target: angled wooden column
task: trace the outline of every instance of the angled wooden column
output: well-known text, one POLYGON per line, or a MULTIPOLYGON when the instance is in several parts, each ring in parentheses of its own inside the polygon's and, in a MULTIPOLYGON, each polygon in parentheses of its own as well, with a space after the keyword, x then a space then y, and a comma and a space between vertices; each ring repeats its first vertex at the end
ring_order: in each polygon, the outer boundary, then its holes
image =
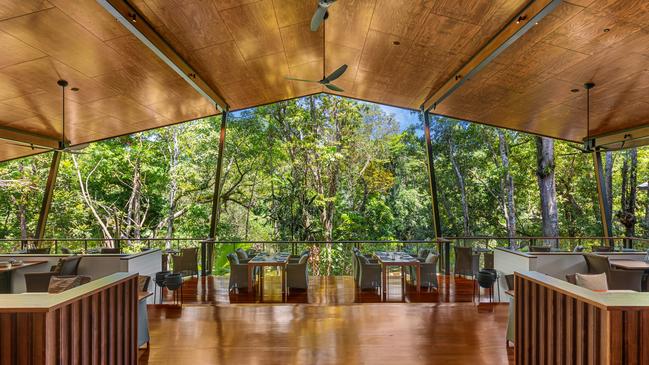
MULTIPOLYGON (((612 215, 611 208, 606 203, 608 200, 606 180, 602 163, 601 151, 598 149, 592 153, 596 178, 598 197, 602 227, 602 237, 611 237, 612 231, 612 215)), ((612 240, 608 243, 612 245, 614 244, 612 240)))
POLYGON ((220 218, 220 207, 221 199, 220 195, 221 191, 222 168, 227 125, 227 117, 228 111, 223 111, 221 120, 219 141, 214 191, 212 202, 212 207, 209 236, 208 240, 203 243, 201 248, 202 258, 203 275, 210 274, 212 271, 212 266, 215 242, 217 238, 217 228, 220 218))
MULTIPOLYGON (((441 219, 440 221, 436 179, 434 167, 434 162, 430 129, 430 113, 427 111, 423 111, 424 123, 424 132, 426 145, 426 149, 429 183, 429 189, 431 200, 432 223, 434 236, 438 240, 442 238, 441 219)), ((439 261, 444 263, 444 271, 446 274, 450 273, 450 251, 448 242, 443 242, 444 252, 440 252, 443 256, 443 260, 439 261)), ((439 247, 443 247, 440 244, 439 247)))
POLYGON ((49 173, 44 192, 36 230, 36 239, 43 239, 44 237, 48 215, 51 205, 52 199, 58 173, 62 152, 58 151, 54 151, 53 154, 49 173))

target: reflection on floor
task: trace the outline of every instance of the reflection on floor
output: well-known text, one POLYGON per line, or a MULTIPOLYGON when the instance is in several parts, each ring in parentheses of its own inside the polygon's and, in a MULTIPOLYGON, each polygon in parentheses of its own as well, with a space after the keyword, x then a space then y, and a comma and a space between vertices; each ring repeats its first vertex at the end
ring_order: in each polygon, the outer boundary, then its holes
POLYGON ((304 364, 308 365, 401 364, 415 365, 424 364, 513 364, 513 350, 505 348, 505 331, 507 320, 507 305, 481 305, 481 311, 473 303, 369 303, 344 305, 258 304, 240 304, 157 306, 149 307, 151 341, 149 350, 140 350, 139 364, 304 364))
MULTIPOLYGON (((195 278, 186 278, 183 287, 183 304, 218 304, 241 303, 282 303, 281 280, 278 276, 265 275, 262 295, 254 295, 244 290, 240 291, 228 291, 228 276, 211 276, 195 278)), ((378 290, 365 290, 361 291, 357 289, 351 276, 311 276, 308 290, 291 289, 286 300, 289 303, 332 304, 375 303, 383 301, 378 290)), ((404 293, 402 289, 400 277, 396 276, 389 278, 388 294, 385 301, 390 302, 423 303, 443 303, 472 302, 472 296, 474 288, 474 280, 450 276, 438 275, 439 290, 422 288, 421 293, 417 293, 415 286, 406 285, 404 293)), ((165 303, 172 301, 171 293, 164 292, 165 303)))

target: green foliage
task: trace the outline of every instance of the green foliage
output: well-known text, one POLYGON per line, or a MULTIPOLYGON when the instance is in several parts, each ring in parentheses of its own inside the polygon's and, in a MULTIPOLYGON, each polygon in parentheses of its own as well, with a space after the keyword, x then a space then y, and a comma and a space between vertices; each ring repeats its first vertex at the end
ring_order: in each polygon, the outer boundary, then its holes
MULTIPOLYGON (((219 239, 246 242, 258 240, 411 240, 432 238, 426 157, 420 117, 413 112, 411 127, 401 129, 394 117, 375 105, 321 94, 238 112, 229 119, 225 149, 219 239)), ((208 236, 220 120, 215 117, 95 143, 73 159, 68 153, 62 159, 46 236, 81 238, 101 237, 126 238, 169 236, 203 238, 208 236), (179 150, 175 160, 174 146, 179 150)), ((464 233, 460 191, 451 156, 464 179, 472 234, 502 236, 507 234, 503 208, 502 170, 495 128, 438 117, 434 120, 431 129, 443 230, 445 236, 458 236, 464 233)), ((596 189, 591 156, 578 153, 560 140, 555 145, 555 170, 561 236, 591 236, 600 234, 596 189)), ((51 154, 43 154, 0 164, 0 238, 26 238, 34 233, 51 154)), ((509 147, 510 172, 514 180, 518 235, 540 235, 541 228, 534 139, 528 134, 504 131, 509 147)), ((320 252, 313 271, 341 273, 349 267, 347 247, 321 244, 312 246, 320 252)), ((638 182, 649 179, 649 154, 643 149, 638 152, 638 182)), ((619 210, 620 169, 616 166, 614 173, 614 211, 619 210)), ((224 257, 232 248, 222 248, 215 267, 222 272, 228 267, 224 257)), ((642 216, 649 201, 645 192, 638 192, 638 213, 642 216)), ((647 235, 648 221, 638 219, 638 235, 647 235)), ((617 224, 615 233, 622 233, 624 228, 617 224)))

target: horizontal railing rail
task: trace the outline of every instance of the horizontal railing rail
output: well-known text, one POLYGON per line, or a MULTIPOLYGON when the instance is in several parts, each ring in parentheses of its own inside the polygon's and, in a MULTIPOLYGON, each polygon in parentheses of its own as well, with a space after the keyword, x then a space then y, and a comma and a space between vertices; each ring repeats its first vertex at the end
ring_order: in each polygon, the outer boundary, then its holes
POLYGON ((9 238, 0 239, 0 253, 24 253, 27 248, 49 248, 51 254, 63 253, 64 248, 71 252, 89 254, 98 252, 103 247, 117 248, 123 253, 134 253, 153 248, 174 252, 184 248, 199 248, 199 260, 202 273, 211 273, 215 267, 218 274, 227 270, 227 253, 232 252, 239 247, 261 251, 284 251, 296 254, 308 248, 318 251, 318 262, 325 266, 327 271, 346 274, 351 270, 351 248, 355 247, 365 252, 381 250, 401 250, 416 252, 425 247, 436 250, 440 255, 440 272, 450 273, 454 255, 449 246, 463 246, 480 247, 492 249, 496 247, 511 247, 526 251, 530 246, 549 245, 564 251, 572 251, 575 246, 583 246, 587 252, 594 246, 613 246, 618 250, 635 248, 643 251, 649 248, 649 239, 634 237, 530 237, 469 236, 471 237, 449 237, 437 239, 403 240, 282 240, 269 241, 257 240, 211 240, 203 238, 70 238, 20 239, 9 238))

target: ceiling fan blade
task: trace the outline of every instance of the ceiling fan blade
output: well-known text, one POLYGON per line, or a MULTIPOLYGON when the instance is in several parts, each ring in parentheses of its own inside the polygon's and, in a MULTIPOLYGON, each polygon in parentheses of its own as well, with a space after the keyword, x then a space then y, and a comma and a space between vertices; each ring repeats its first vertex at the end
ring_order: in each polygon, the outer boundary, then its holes
POLYGON ((339 92, 343 92, 345 91, 341 88, 335 85, 327 83, 323 85, 331 90, 339 92))
POLYGON ((326 83, 329 83, 337 79, 344 74, 348 67, 347 64, 344 64, 341 66, 329 75, 322 80, 326 83))
POLYGON ((319 5, 312 18, 310 27, 311 31, 316 32, 320 26, 324 19, 327 12, 327 8, 320 5, 319 5))
POLYGON ((285 77, 285 79, 293 81, 308 82, 318 83, 320 82, 319 80, 315 80, 301 79, 289 77, 285 77))

